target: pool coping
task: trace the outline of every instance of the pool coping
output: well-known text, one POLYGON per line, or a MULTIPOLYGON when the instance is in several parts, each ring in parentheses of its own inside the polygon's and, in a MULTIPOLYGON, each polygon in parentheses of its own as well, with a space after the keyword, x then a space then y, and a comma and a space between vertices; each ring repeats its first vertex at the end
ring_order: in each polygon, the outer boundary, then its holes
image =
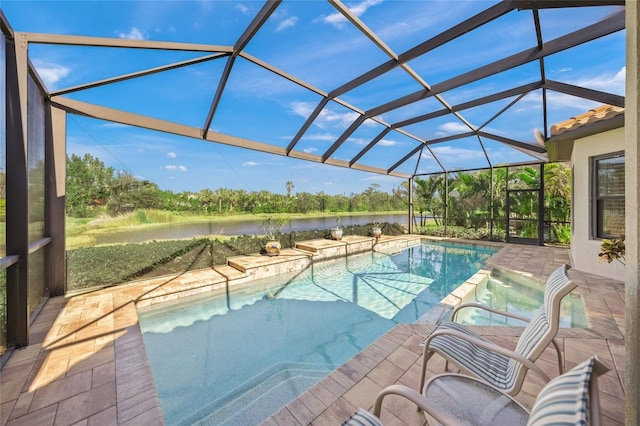
MULTIPOLYGON (((282 250, 279 256, 270 257, 257 254, 238 256, 229 259, 226 267, 232 267, 241 274, 234 279, 228 279, 212 284, 203 285, 199 282, 195 287, 176 291, 171 290, 163 295, 151 293, 136 302, 136 308, 151 308, 155 305, 168 302, 174 303, 196 294, 201 294, 226 287, 227 291, 250 283, 255 280, 303 270, 315 263, 373 251, 391 255, 398 253, 407 248, 431 241, 438 243, 465 244, 480 247, 490 247, 501 248, 505 245, 501 243, 478 241, 453 238, 433 237, 418 235, 403 235, 399 236, 383 236, 378 239, 356 236, 347 236, 338 241, 324 239, 299 242, 295 248, 282 250)), ((436 306, 413 324, 429 324, 428 314, 438 312, 439 307, 444 307, 443 314, 449 311, 471 292, 483 277, 488 275, 491 271, 481 270, 458 287, 436 306)))
POLYGON ((213 266, 212 270, 207 269, 188 272, 141 281, 131 282, 129 286, 154 286, 135 302, 138 307, 148 307, 153 305, 222 289, 229 289, 250 283, 256 280, 300 271, 309 268, 312 264, 351 255, 373 251, 385 253, 393 253, 421 243, 421 236, 412 235, 384 236, 378 239, 372 237, 346 236, 340 241, 323 239, 298 242, 295 248, 283 249, 278 256, 268 256, 257 254, 230 257, 226 265, 213 266))
MULTIPOLYGON (((434 324, 399 324, 331 374, 263 423, 267 426, 340 424, 359 408, 371 409, 374 398, 383 388, 392 384, 401 384, 417 390, 422 358, 421 340, 433 330, 434 324)), ((604 424, 624 425, 624 385, 624 282, 571 269, 568 276, 579 286, 573 291, 583 296, 589 329, 560 328, 556 340, 563 353, 563 366, 566 371, 581 362, 590 354, 595 354, 610 369, 599 381, 602 420, 604 424)), ((487 267, 511 271, 542 283, 561 264, 571 264, 568 249, 553 247, 523 246, 507 244, 487 261, 487 267)), ((413 404, 400 398, 386 398, 381 418, 385 424, 424 425, 424 417, 413 404)), ((473 330, 504 347, 514 348, 523 328, 510 326, 470 326, 473 330)), ((529 409, 544 383, 534 375, 529 375, 521 391, 515 398, 529 409)), ((556 355, 552 348, 548 348, 536 363, 550 378, 558 375, 556 355)), ((429 364, 428 374, 438 374, 446 369, 441 358, 429 364)))
MULTIPOLYGON (((162 292, 178 286, 180 280, 193 287, 183 294, 202 292, 202 287, 197 287, 199 280, 207 280, 205 272, 196 272, 126 284, 66 298, 58 297, 49 299, 31 327, 31 345, 14 351, 0 373, 1 388, 3 397, 0 406, 0 425, 47 423, 73 424, 79 421, 126 424, 165 424, 139 325, 136 305, 155 295, 162 299, 162 292)), ((624 368, 623 352, 624 302, 624 284, 605 277, 595 276, 572 269, 569 276, 580 284, 575 291, 584 295, 590 330, 561 329, 558 336, 568 342, 565 351, 585 338, 606 342, 615 362, 614 369, 619 376, 624 368)), ((489 243, 504 247, 487 261, 487 267, 507 267, 511 270, 522 271, 542 280, 560 264, 570 262, 568 249, 526 247, 496 243, 489 243)), ((407 333, 411 334, 406 344, 416 341, 432 326, 419 324, 397 326, 334 373, 328 382, 344 379, 344 373, 355 374, 354 366, 362 368, 360 361, 369 359, 366 353, 391 349, 390 336, 396 345, 407 333)), ((307 424, 341 408, 341 400, 324 401, 323 408, 314 406, 313 416, 302 422, 294 407, 304 410, 300 403, 319 389, 312 389, 280 411, 293 424, 307 424)), ((224 278, 243 275, 237 270, 224 265, 215 269, 224 278)), ((353 393, 364 384, 346 381, 342 392, 353 393)), ((499 327, 499 335, 518 335, 519 331, 512 327, 499 327)), ((433 238, 441 241, 468 242, 464 240, 433 238)), ((569 359, 579 352, 572 350, 566 354, 569 359)), ((405 369, 403 358, 398 355, 398 363, 405 369)), ((406 349, 400 347, 395 351, 406 355, 406 349)), ((497 327, 484 327, 479 330, 491 330, 497 327)), ((483 242, 472 241, 477 245, 488 245, 483 242)), ((594 348, 593 344, 584 344, 590 349, 594 348)), ((367 396, 368 402, 375 393, 367 396)), ((414 236, 420 240, 429 238, 414 236)))

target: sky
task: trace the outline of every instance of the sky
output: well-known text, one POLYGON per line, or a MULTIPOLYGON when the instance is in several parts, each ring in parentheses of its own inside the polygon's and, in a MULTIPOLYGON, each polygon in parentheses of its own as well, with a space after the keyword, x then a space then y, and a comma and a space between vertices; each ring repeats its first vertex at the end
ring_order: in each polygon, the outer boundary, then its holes
MULTIPOLYGON (((404 179, 336 167, 87 118, 69 114, 67 122, 67 154, 95 155, 115 170, 127 172, 175 192, 225 188, 285 193, 288 180, 294 183, 293 192, 343 194, 360 193, 374 183, 387 192, 404 183, 404 179)), ((263 5, 262 1, 30 1, 0 0, 0 4, 14 31, 196 43, 232 47, 263 5)), ((245 52, 324 92, 330 92, 389 58, 326 1, 283 1, 246 47, 245 52)), ((243 58, 236 59, 210 130, 286 148, 322 97, 243 58)), ((199 64, 65 95, 70 98, 202 128, 227 59, 212 59, 199 64)), ((30 45, 29 57, 50 92, 133 72, 204 56, 209 53, 44 45, 30 45)), ((536 45, 531 11, 513 12, 409 62, 409 66, 431 86, 536 45)), ((495 1, 435 1, 366 0, 343 3, 398 55, 492 5, 495 1)), ((590 43, 545 58, 546 78, 624 96, 625 55, 623 30, 590 43)), ((532 156, 495 141, 483 139, 486 157, 476 137, 434 144, 431 152, 420 151, 396 170, 405 173, 432 173, 441 170, 434 156, 447 168, 487 167, 487 155, 492 164, 535 160, 532 156)), ((482 130, 535 145, 534 129, 544 130, 541 108, 541 90, 529 93, 482 130)), ((365 111, 423 88, 406 72, 399 68, 340 96, 341 100, 365 111)), ((296 151, 322 155, 351 124, 358 114, 331 100, 296 145, 296 151)), ((534 62, 443 93, 444 100, 453 105, 541 79, 539 63, 534 62)), ((542 36, 547 42, 612 14, 616 7, 588 7, 569 10, 541 10, 542 36)), ((360 159, 363 164, 389 169, 420 143, 394 129, 360 159)), ((594 102, 548 91, 548 127, 597 106, 594 102)), ((469 131, 462 121, 449 115, 403 128, 417 137, 427 140, 469 131)), ((333 158, 349 160, 385 127, 368 119, 333 153, 333 158)), ((429 98, 380 115, 382 121, 392 123, 443 108, 435 98, 429 98)), ((512 98, 462 112, 465 119, 477 129, 510 104, 512 98)))

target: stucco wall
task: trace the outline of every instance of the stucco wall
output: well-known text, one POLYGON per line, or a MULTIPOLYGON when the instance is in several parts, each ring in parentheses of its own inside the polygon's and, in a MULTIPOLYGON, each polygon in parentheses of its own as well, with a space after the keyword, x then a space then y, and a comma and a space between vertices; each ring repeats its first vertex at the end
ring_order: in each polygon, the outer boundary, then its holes
POLYGON ((624 151, 625 144, 624 127, 576 140, 574 144, 572 156, 573 174, 573 197, 571 252, 573 265, 576 269, 624 281, 624 266, 616 261, 610 264, 599 262, 598 254, 600 250, 601 239, 594 240, 590 238, 591 230, 591 215, 590 158, 609 153, 624 151))

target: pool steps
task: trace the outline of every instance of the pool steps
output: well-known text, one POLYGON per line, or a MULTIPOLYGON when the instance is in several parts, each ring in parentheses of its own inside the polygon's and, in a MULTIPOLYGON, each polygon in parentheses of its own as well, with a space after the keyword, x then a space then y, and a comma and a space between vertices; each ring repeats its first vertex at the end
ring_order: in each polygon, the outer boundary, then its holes
MULTIPOLYGON (((490 258, 487 263, 492 269, 481 269, 436 305, 419 318, 415 324, 435 324, 442 320, 449 320, 453 309, 463 303, 471 302, 488 303, 491 294, 491 290, 488 284, 489 280, 497 280, 514 281, 531 288, 544 288, 544 282, 534 278, 527 274, 521 273, 490 265, 490 258), (479 301, 477 295, 481 296, 479 301)), ((584 304, 575 314, 578 318, 569 323, 566 317, 561 318, 561 327, 570 328, 587 328, 586 320, 579 317, 584 315, 584 304)), ((507 321, 502 325, 517 326, 525 326, 526 324, 516 320, 512 324, 507 321)), ((563 304, 565 311, 570 309, 569 300, 564 300, 563 304)), ((470 310, 461 315, 466 316, 476 311, 470 310)), ((570 295, 574 298, 578 298, 581 304, 583 299, 575 295, 570 295)))
POLYGON ((240 424, 259 424, 273 414, 274 407, 283 406, 323 378, 338 366, 329 366, 325 364, 301 363, 280 363, 266 370, 232 390, 223 396, 201 408, 190 416, 179 421, 178 424, 211 425, 240 424))
POLYGON ((478 285, 484 284, 489 278, 491 270, 481 269, 475 274, 454 290, 435 306, 419 318, 415 323, 422 324, 433 324, 437 323, 442 319, 449 319, 451 311, 460 304, 469 300, 469 296, 475 292, 478 285))
MULTIPOLYGON (((405 235, 395 236, 383 236, 377 240, 371 237, 355 236, 346 236, 340 241, 323 239, 298 242, 295 248, 281 250, 281 255, 271 257, 258 254, 235 256, 228 259, 226 265, 219 265, 209 268, 146 280, 144 285, 150 289, 135 301, 138 307, 144 307, 205 293, 251 282, 260 279, 303 270, 309 267, 312 263, 374 250, 378 252, 394 253, 420 244, 424 237, 419 235, 405 235)), ((136 281, 127 285, 137 285, 136 281)))

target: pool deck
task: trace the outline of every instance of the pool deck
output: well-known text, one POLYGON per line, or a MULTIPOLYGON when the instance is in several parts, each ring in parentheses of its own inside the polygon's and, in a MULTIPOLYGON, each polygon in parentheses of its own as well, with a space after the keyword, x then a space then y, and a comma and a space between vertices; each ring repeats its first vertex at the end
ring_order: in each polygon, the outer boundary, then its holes
MULTIPOLYGON (((0 372, 0 425, 163 425, 164 421, 138 322, 136 306, 160 303, 180 295, 196 294, 227 286, 231 281, 240 283, 259 278, 248 268, 244 271, 230 265, 236 262, 250 265, 251 258, 266 265, 269 274, 291 269, 290 263, 284 261, 288 256, 300 268, 318 253, 306 249, 285 251, 276 259, 256 255, 230 260, 229 265, 123 285, 66 298, 58 297, 49 299, 31 327, 31 344, 14 352, 0 372)), ((397 382, 417 388, 422 352, 418 342, 434 327, 429 324, 402 324, 397 326, 265 422, 269 425, 334 425, 342 422, 359 407, 370 408, 377 393, 386 386, 397 382)), ((560 329, 558 340, 564 354, 565 368, 570 368, 595 353, 611 370, 599 380, 603 424, 624 424, 624 283, 570 269, 569 276, 579 285, 575 291, 584 297, 589 329, 560 329)), ((561 264, 570 262, 568 250, 560 248, 513 245, 506 246, 489 259, 490 266, 508 269, 542 280, 561 264)), ((410 404, 396 397, 385 399, 382 416, 384 424, 425 425, 424 417, 410 404)), ((483 335, 506 346, 514 347, 521 329, 514 327, 476 327, 483 335)), ((526 405, 530 405, 543 384, 529 375, 527 382, 517 398, 526 405)), ((378 243, 356 238, 339 242, 322 241, 318 243, 338 252, 360 244, 372 244, 374 250, 378 243)), ((551 377, 557 375, 554 352, 549 348, 536 363, 551 377)), ((384 241, 388 250, 409 245, 419 237, 404 236, 384 241)), ((431 373, 443 372, 443 362, 435 357, 430 364, 431 373)))

